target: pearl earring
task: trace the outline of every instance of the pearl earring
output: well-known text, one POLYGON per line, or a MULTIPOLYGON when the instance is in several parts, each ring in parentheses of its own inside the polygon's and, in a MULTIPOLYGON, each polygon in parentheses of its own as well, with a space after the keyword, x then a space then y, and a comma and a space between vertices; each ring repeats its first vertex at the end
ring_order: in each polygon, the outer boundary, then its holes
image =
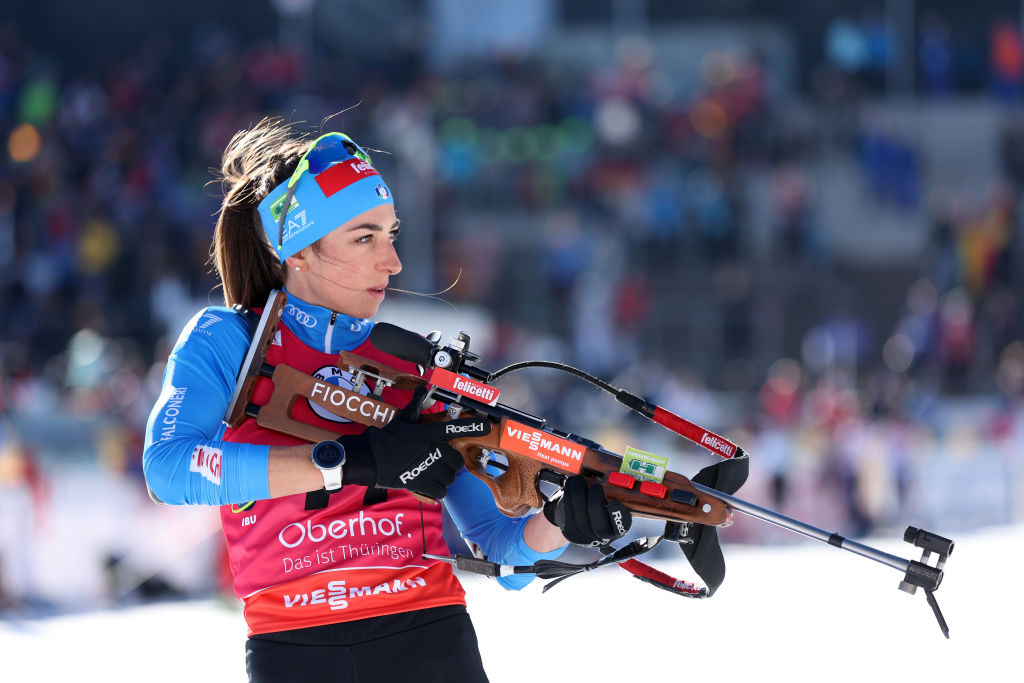
POLYGON ((301 271, 301 268, 299 267, 295 267, 294 270, 297 271, 301 271))

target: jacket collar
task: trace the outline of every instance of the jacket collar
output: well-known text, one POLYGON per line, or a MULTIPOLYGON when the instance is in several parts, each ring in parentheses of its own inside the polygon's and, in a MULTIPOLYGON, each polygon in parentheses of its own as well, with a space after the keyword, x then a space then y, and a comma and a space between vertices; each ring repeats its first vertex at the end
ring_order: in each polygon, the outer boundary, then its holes
POLYGON ((356 318, 305 302, 286 290, 287 300, 282 317, 288 327, 304 344, 325 353, 337 353, 342 350, 354 349, 366 340, 373 324, 369 319, 356 318))

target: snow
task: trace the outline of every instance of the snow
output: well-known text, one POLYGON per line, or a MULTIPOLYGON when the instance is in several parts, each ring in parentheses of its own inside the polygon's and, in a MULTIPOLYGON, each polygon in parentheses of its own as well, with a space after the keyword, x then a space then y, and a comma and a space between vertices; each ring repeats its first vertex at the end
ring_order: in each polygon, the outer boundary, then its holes
MULTIPOLYGON (((898 590, 899 572, 865 558, 800 538, 783 547, 725 547, 728 575, 720 591, 710 600, 686 600, 648 586, 613 568, 571 579, 543 595, 538 581, 520 593, 505 592, 485 578, 462 576, 488 674, 494 683, 553 680, 569 674, 588 681, 672 680, 756 681, 767 677, 792 681, 956 681, 1013 680, 1017 675, 1024 597, 1018 570, 1024 563, 1024 526, 988 529, 954 536, 957 544, 937 596, 951 630, 951 640, 943 638, 922 593, 912 597, 898 590)), ((146 606, 33 619, 0 620, 0 681, 73 680, 92 673, 105 681, 246 681, 243 653, 245 630, 238 604, 209 600, 152 604, 146 606)), ((894 539, 866 539, 867 543, 903 557, 917 559, 910 546, 894 539)), ((651 563, 681 578, 692 577, 685 562, 660 559, 651 563)))

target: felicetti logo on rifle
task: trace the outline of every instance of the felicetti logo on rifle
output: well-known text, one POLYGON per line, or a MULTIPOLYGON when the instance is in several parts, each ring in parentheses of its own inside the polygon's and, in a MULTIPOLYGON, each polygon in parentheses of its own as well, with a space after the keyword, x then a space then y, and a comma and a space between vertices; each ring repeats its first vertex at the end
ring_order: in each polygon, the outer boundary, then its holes
POLYGON ((583 446, 513 421, 506 420, 500 439, 500 446, 514 452, 577 474, 581 467, 583 457, 586 450, 583 446))
POLYGON ((434 368, 429 381, 437 387, 451 391, 457 394, 478 400, 489 405, 496 405, 501 390, 483 383, 470 379, 441 368, 434 368))
POLYGON ((728 442, 706 431, 701 438, 700 443, 707 448, 722 455, 724 457, 729 458, 733 457, 735 450, 735 446, 728 442))

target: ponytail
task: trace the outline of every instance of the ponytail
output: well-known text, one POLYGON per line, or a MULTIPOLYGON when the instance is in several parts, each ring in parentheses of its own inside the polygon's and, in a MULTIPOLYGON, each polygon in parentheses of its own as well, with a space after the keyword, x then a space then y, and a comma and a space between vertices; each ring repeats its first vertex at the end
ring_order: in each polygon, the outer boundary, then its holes
POLYGON ((225 305, 262 306, 271 290, 283 287, 285 280, 285 268, 266 236, 257 211, 260 201, 289 177, 309 144, 310 137, 297 133, 279 117, 263 119, 250 130, 242 130, 232 138, 224 152, 219 180, 225 192, 214 234, 210 258, 222 283, 225 305))

